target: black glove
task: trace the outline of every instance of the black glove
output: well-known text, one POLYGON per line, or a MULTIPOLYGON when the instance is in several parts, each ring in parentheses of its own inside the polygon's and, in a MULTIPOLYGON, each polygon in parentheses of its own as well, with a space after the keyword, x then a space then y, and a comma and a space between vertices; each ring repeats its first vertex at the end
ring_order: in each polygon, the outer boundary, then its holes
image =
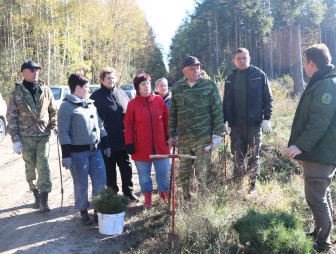
POLYGON ((134 144, 126 144, 125 147, 126 152, 129 154, 134 154, 135 152, 134 144))

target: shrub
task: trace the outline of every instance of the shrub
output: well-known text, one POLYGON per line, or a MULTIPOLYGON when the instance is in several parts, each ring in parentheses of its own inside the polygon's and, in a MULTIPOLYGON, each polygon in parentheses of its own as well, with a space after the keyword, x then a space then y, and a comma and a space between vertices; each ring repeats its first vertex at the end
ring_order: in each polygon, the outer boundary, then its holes
POLYGON ((306 237, 303 231, 301 221, 295 216, 282 213, 258 213, 250 209, 245 216, 239 219, 233 224, 233 228, 239 233, 239 242, 245 246, 244 253, 249 254, 279 254, 283 253, 292 254, 309 254, 312 248, 313 243, 312 240, 306 237))
POLYGON ((119 195, 116 193, 110 188, 106 188, 101 191, 99 195, 93 198, 93 202, 94 206, 97 211, 98 212, 104 214, 117 214, 122 212, 125 211, 129 203, 129 199, 124 196, 119 195))

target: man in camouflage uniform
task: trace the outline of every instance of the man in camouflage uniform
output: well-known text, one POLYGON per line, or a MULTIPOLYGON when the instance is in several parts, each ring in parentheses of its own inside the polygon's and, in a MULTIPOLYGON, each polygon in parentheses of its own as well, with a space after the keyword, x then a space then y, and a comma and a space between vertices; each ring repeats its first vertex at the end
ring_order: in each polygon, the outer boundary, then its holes
POLYGON ((170 112, 169 127, 169 133, 170 137, 168 142, 171 146, 177 144, 176 130, 178 129, 178 137, 179 153, 184 154, 189 154, 197 156, 197 160, 184 159, 180 159, 179 179, 184 195, 185 200, 190 198, 190 180, 193 174, 196 176, 201 192, 206 189, 209 179, 209 170, 211 159, 211 149, 205 149, 210 147, 213 148, 221 143, 221 135, 224 135, 224 126, 221 101, 217 87, 211 80, 205 79, 200 77, 200 63, 196 57, 189 56, 184 60, 182 71, 186 78, 178 82, 173 86, 170 112))
POLYGON ((53 105, 53 96, 51 90, 42 82, 38 80, 38 70, 42 68, 32 61, 27 61, 22 64, 21 71, 23 78, 23 82, 15 84, 14 90, 11 93, 8 108, 7 115, 9 131, 13 144, 13 149, 15 153, 22 154, 26 169, 26 179, 29 185, 30 190, 34 193, 35 201, 34 208, 39 208, 41 212, 49 212, 48 201, 48 194, 51 190, 52 186, 48 162, 49 150, 49 138, 52 128, 57 134, 56 123, 56 112, 53 105), (36 179, 36 173, 35 168, 37 171, 37 182, 36 179))

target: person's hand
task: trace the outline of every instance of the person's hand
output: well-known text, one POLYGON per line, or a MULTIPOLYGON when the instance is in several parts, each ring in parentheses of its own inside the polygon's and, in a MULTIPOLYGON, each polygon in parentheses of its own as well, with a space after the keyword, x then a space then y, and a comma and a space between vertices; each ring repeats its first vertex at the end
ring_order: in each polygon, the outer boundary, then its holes
POLYGON ((302 150, 297 147, 298 146, 292 145, 286 149, 285 152, 286 156, 289 158, 293 158, 298 155, 302 153, 302 150))
POLYGON ((66 169, 70 169, 72 165, 72 161, 71 157, 66 157, 68 158, 62 158, 62 166, 66 168, 66 169))
POLYGON ((21 142, 17 142, 13 143, 13 151, 17 154, 21 154, 22 150, 22 146, 21 142))
POLYGON ((267 134, 271 132, 272 128, 269 120, 263 120, 261 125, 263 133, 266 133, 267 134))
POLYGON ((130 143, 132 144, 127 144, 125 145, 125 149, 128 154, 132 154, 131 155, 135 153, 135 151, 134 144, 130 143))
POLYGON ((222 142, 222 137, 217 135, 212 135, 212 148, 214 149, 220 146, 222 142))
POLYGON ((230 134, 231 130, 231 127, 230 129, 229 125, 227 121, 225 123, 225 127, 227 134, 230 134))
POLYGON ((170 147, 176 147, 178 144, 177 137, 173 136, 175 137, 170 137, 167 142, 167 143, 169 146, 170 147))
POLYGON ((52 129, 52 130, 54 134, 54 135, 58 135, 58 129, 56 127, 52 129))
POLYGON ((105 148, 107 149, 103 149, 103 152, 106 157, 109 158, 111 157, 111 148, 105 148))

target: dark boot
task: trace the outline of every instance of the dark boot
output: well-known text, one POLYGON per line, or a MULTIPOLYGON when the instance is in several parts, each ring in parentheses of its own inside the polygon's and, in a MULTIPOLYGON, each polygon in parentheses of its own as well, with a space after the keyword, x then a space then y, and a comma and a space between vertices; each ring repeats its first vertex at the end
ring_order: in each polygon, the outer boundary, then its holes
POLYGON ((86 210, 82 210, 84 211, 80 211, 81 217, 81 222, 83 225, 88 226, 92 225, 93 223, 90 217, 89 218, 88 211, 86 210))
POLYGON ((251 177, 250 182, 249 194, 253 195, 254 194, 257 192, 256 184, 257 180, 256 178, 252 178, 251 177))
POLYGON ((135 201, 137 202, 139 201, 139 197, 136 195, 135 194, 133 191, 128 191, 130 192, 125 192, 124 195, 125 196, 131 200, 131 201, 135 201))
POLYGON ((35 201, 33 205, 33 208, 38 209, 39 209, 40 205, 40 194, 38 190, 36 189, 32 190, 32 191, 34 195, 35 201))
POLYGON ((98 211, 94 210, 94 215, 93 219, 94 217, 94 222, 98 223, 98 217, 97 212, 98 211))
POLYGON ((40 207, 39 211, 42 212, 50 212, 50 208, 48 206, 48 194, 47 192, 44 192, 40 193, 40 207))

